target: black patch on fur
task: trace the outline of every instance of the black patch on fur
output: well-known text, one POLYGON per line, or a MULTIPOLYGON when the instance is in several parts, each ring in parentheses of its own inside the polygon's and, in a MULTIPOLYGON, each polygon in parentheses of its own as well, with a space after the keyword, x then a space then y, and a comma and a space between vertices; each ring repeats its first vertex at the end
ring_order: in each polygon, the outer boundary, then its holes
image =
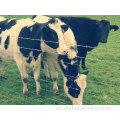
POLYGON ((41 63, 41 68, 44 69, 44 65, 42 60, 41 63))
POLYGON ((40 53, 42 52, 41 47, 41 39, 42 37, 44 41, 45 39, 45 43, 49 46, 55 49, 58 48, 59 44, 58 43, 58 38, 57 34, 54 30, 49 28, 48 25, 49 23, 53 24, 51 23, 57 22, 53 19, 50 20, 46 23, 45 24, 41 24, 37 23, 31 26, 22 28, 22 29, 19 35, 18 40, 18 45, 20 48, 20 50, 23 55, 23 56, 28 57, 29 57, 31 51, 32 53, 33 51, 33 56, 35 60, 37 60, 40 53), (25 39, 26 38, 28 39, 25 39), (51 41, 53 42, 50 42, 51 41), (54 42, 56 43, 53 43, 54 42))
POLYGON ((26 78, 24 78, 23 81, 25 83, 27 83, 28 79, 26 78))
POLYGON ((41 50, 41 41, 39 40, 33 40, 36 39, 41 39, 42 35, 42 25, 37 23, 35 25, 28 27, 26 27, 22 28, 22 29, 19 35, 18 41, 18 45, 20 48, 20 50, 23 55, 23 56, 28 57, 31 51, 32 53, 33 51, 33 56, 35 60, 37 60, 39 55, 42 51, 41 50), (29 39, 24 39, 26 38, 31 38, 29 39), (22 37, 24 38, 21 38, 22 37))
POLYGON ((31 18, 33 19, 38 15, 35 15, 31 18))
POLYGON ((13 26, 16 24, 16 20, 14 19, 9 22, 9 19, 5 20, 0 22, 0 33, 3 31, 8 30, 13 26))
MULTIPOLYGON (((53 48, 53 49, 57 49, 59 46, 58 40, 58 36, 56 32, 52 29, 47 26, 43 28, 43 40, 46 40, 44 42, 49 46, 53 48), (53 42, 50 42, 51 41, 53 42)), ((50 21, 53 22, 55 21, 50 21)))
POLYGON ((51 24, 59 22, 55 19, 53 18, 49 20, 47 24, 51 23, 49 24, 51 24))
POLYGON ((61 25, 61 27, 64 34, 68 29, 68 26, 66 25, 61 25))
POLYGON ((80 90, 81 90, 79 86, 78 86, 76 81, 75 81, 77 78, 79 70, 78 67, 77 62, 72 65, 70 64, 71 60, 70 59, 69 60, 67 56, 63 55, 59 55, 58 58, 58 62, 62 71, 63 71, 65 77, 67 77, 67 80, 66 85, 68 88, 68 92, 72 97, 77 98, 78 98, 79 94, 80 94, 80 90), (63 62, 67 67, 68 68, 64 68, 61 62, 62 59, 63 61, 63 62))
POLYGON ((1 40, 2 38, 0 36, 0 43, 1 45, 1 40))
POLYGON ((5 45, 4 46, 6 50, 8 49, 10 38, 10 36, 8 36, 5 41, 5 45))
MULTIPOLYGON (((47 26, 45 27, 44 27, 42 31, 43 33, 43 41, 44 39, 46 44, 54 49, 57 49, 59 46, 58 40, 58 36, 56 32, 57 31, 55 31, 47 26)), ((48 23, 52 24, 58 22, 53 18, 49 20, 47 24, 50 24, 48 23)), ((38 15, 36 15, 31 18, 33 19, 38 15)), ((66 24, 66 26, 67 26, 67 25, 66 24)))
POLYGON ((32 57, 28 57, 30 58, 27 60, 27 64, 28 62, 30 64, 32 60, 32 57))

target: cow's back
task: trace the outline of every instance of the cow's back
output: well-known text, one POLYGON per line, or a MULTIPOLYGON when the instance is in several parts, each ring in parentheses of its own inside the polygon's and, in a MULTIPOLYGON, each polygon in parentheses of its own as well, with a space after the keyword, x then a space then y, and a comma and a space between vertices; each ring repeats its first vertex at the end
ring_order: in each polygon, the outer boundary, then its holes
MULTIPOLYGON (((0 40, 1 41, 0 44, 0 53, 1 51, 0 56, 1 57, 6 60, 14 60, 15 53, 16 54, 20 53, 19 52, 19 50, 18 43, 17 45, 19 35, 21 30, 22 30, 23 27, 32 25, 33 23, 31 19, 27 19, 15 20, 14 18, 14 25, 12 21, 13 21, 12 19, 8 21, 8 24, 3 21, 1 22, 5 23, 6 27, 5 25, 5 29, 1 29, 0 40)), ((2 27, 2 24, 1 25, 2 27)))
POLYGON ((59 17, 61 20, 67 24, 68 24, 68 25, 72 30, 75 36, 75 38, 77 42, 78 45, 90 46, 94 46, 93 47, 98 45, 97 33, 98 25, 99 21, 90 19, 89 18, 79 17, 59 17))

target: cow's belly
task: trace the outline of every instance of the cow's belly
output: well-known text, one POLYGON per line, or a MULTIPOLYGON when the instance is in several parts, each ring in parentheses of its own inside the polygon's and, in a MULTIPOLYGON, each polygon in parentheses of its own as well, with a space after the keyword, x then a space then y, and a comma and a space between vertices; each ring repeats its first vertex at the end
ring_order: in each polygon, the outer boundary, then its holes
POLYGON ((2 60, 14 61, 14 57, 13 50, 9 49, 11 50, 7 50, 0 48, 0 58, 4 59, 2 60))
POLYGON ((52 68, 53 67, 62 73, 61 69, 58 63, 58 55, 57 54, 45 52, 46 53, 42 53, 42 61, 46 63, 48 66, 49 69, 50 66, 49 65, 52 64, 52 68))

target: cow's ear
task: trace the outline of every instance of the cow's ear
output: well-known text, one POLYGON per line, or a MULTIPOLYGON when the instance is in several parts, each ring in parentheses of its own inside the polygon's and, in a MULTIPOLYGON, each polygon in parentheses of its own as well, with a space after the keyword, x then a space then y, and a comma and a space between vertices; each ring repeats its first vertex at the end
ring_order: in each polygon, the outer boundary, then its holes
POLYGON ((33 19, 38 15, 35 15, 31 18, 33 19))
POLYGON ((120 28, 116 25, 110 25, 110 30, 112 31, 116 31, 120 28))
POLYGON ((68 26, 66 25, 61 25, 62 31, 64 33, 68 30, 68 26))

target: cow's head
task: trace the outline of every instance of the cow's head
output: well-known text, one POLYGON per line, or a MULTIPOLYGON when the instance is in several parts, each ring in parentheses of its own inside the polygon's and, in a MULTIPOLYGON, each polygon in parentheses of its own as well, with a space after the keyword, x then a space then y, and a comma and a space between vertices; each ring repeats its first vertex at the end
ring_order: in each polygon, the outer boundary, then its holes
MULTIPOLYGON (((76 77, 74 81, 73 81, 69 79, 66 77, 64 77, 64 89, 66 94, 70 99, 72 101, 73 105, 82 105, 83 103, 83 94, 86 87, 86 79, 87 79, 86 75, 82 74, 79 74, 77 78, 76 77), (68 83, 69 82, 71 83, 68 83)), ((73 79, 72 77, 71 79, 73 79)))
POLYGON ((119 27, 115 25, 110 25, 110 22, 106 20, 102 20, 97 24, 99 25, 97 35, 98 33, 99 41, 99 42, 103 43, 107 43, 107 40, 109 33, 110 30, 114 30, 115 31, 119 29, 119 27))
POLYGON ((73 59, 76 58, 78 52, 77 49, 77 44, 73 33, 71 29, 69 29, 71 28, 67 26, 69 25, 63 24, 65 25, 61 25, 62 30, 64 35, 64 39, 68 48, 68 53, 67 54, 69 59, 73 59))
POLYGON ((59 64, 63 73, 64 77, 63 76, 64 82, 64 89, 66 94, 70 99, 73 103, 73 105, 82 105, 83 96, 84 90, 86 87, 86 75, 80 74, 79 73, 79 69, 78 69, 79 67, 77 63, 77 62, 73 64, 71 64, 70 60, 71 62, 71 60, 64 56, 59 56, 58 61, 59 59, 59 64))
POLYGON ((68 49, 67 55, 69 59, 75 59, 77 55, 77 44, 73 33, 69 26, 60 20, 61 19, 56 18, 54 19, 58 20, 61 26, 62 30, 65 43, 67 45, 68 49))
MULTIPOLYGON (((46 44, 48 48, 49 48, 49 47, 53 49, 54 52, 58 52, 56 53, 59 54, 65 55, 68 51, 68 47, 67 47, 65 42, 64 39, 62 29, 60 24, 59 21, 54 18, 52 18, 45 16, 38 15, 38 16, 33 17, 33 22, 35 22, 41 24, 42 24, 43 28, 42 27, 43 39, 44 43, 46 44)), ((49 50, 48 52, 50 52, 49 50)))

